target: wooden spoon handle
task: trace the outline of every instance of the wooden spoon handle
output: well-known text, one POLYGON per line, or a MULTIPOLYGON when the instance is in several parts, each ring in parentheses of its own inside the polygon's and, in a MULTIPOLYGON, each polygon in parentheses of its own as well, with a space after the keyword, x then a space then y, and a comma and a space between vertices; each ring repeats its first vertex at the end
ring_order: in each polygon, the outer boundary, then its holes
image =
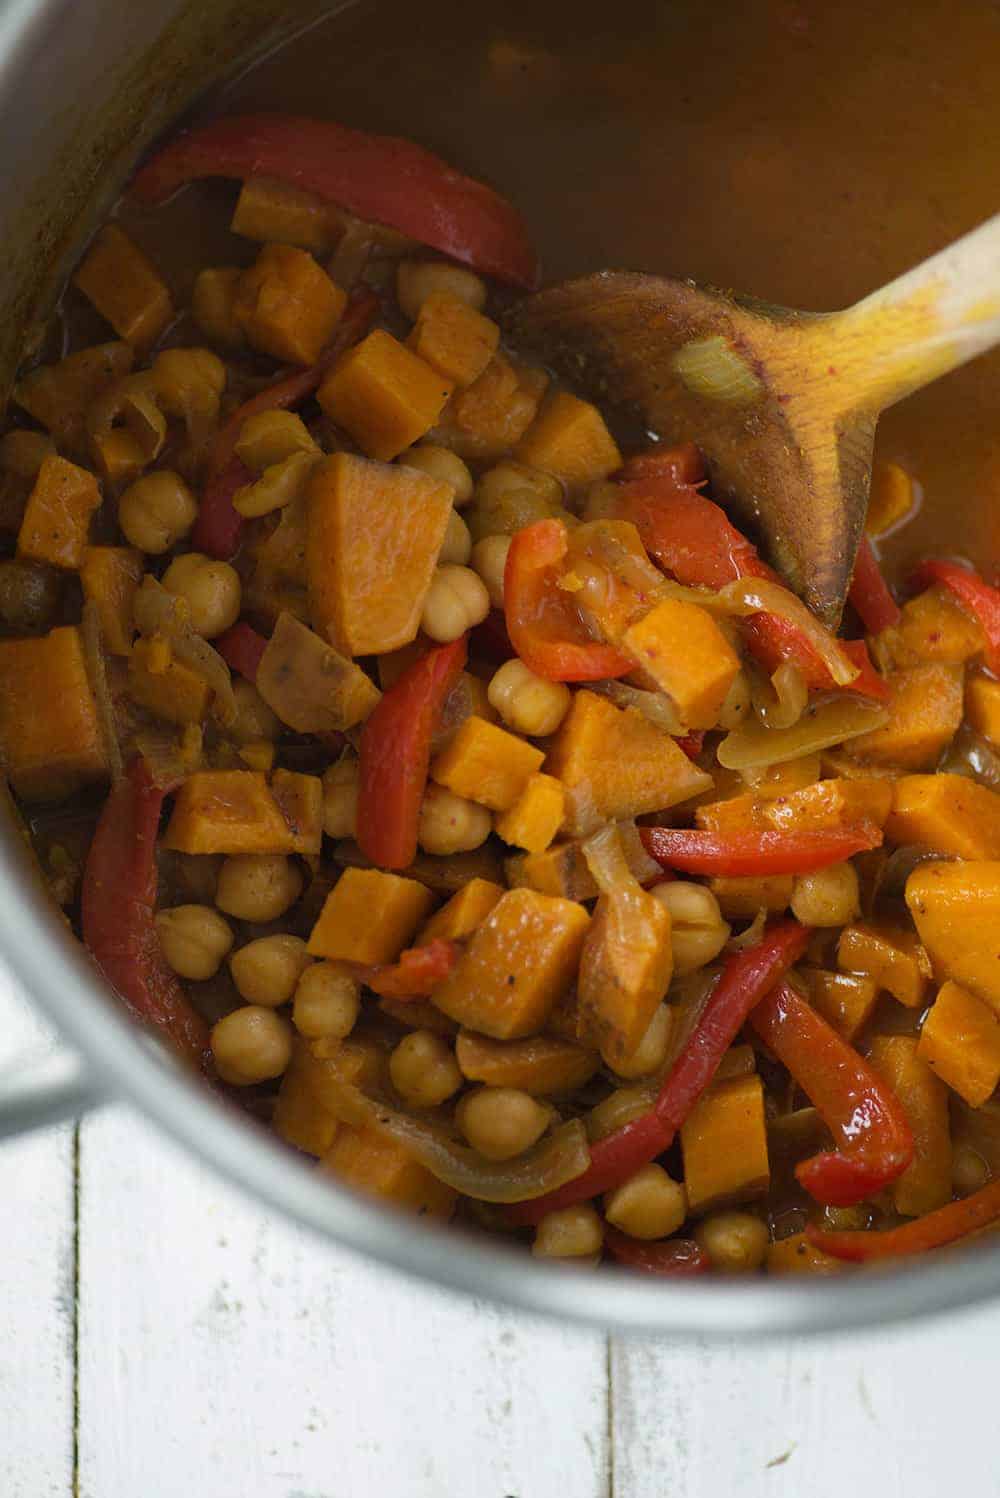
POLYGON ((876 413, 1000 342, 1000 214, 847 310, 816 320, 808 334, 810 364, 827 372, 837 384, 836 403, 845 417, 876 413))

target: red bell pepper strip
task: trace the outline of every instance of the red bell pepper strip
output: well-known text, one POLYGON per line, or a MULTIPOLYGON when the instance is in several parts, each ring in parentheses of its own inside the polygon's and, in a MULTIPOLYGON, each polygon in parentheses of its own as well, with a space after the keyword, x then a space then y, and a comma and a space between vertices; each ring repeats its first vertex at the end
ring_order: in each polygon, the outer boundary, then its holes
POLYGON ((130 195, 146 202, 159 204, 184 184, 199 178, 217 176, 244 179, 254 176, 273 177, 339 206, 365 220, 383 224, 476 269, 530 290, 538 284, 538 265, 522 217, 510 203, 487 185, 465 176, 436 155, 405 139, 361 132, 327 120, 277 114, 226 117, 177 135, 142 167, 131 182, 130 195))
POLYGON ((941 560, 927 560, 917 568, 911 579, 912 586, 918 590, 936 583, 947 587, 961 606, 975 618, 985 636, 985 663, 994 675, 1000 676, 1000 591, 985 582, 976 572, 952 562, 941 560))
POLYGON ((234 507, 233 500, 236 492, 253 482, 253 474, 238 456, 232 455, 219 470, 209 474, 199 504, 199 513, 191 533, 191 543, 195 550, 220 560, 228 560, 238 552, 245 519, 234 507))
POLYGON ((945 1246, 995 1223, 1000 1217, 1000 1181, 995 1181, 963 1199, 952 1202, 902 1226, 884 1231, 834 1231, 807 1224, 806 1236, 813 1245, 828 1255, 854 1263, 920 1254, 945 1246))
POLYGON ((867 535, 863 535, 858 550, 848 598, 868 633, 875 634, 899 622, 900 610, 887 585, 873 547, 867 535))
POLYGON ((430 650, 405 671, 384 694, 364 725, 360 739, 357 839, 362 851, 378 866, 385 869, 406 869, 416 856, 420 808, 426 785, 433 737, 446 700, 466 662, 467 644, 465 635, 453 643, 430 650))
POLYGON ((236 671, 250 683, 255 684, 261 660, 269 641, 245 621, 240 621, 212 641, 214 647, 232 670, 236 671))
POLYGON ((880 845, 882 841, 882 831, 872 823, 861 823, 854 827, 805 831, 763 830, 726 833, 686 829, 640 828, 640 838, 647 852, 662 865, 695 875, 734 876, 805 874, 822 869, 880 845))
POLYGON ((662 1277, 687 1277, 707 1273, 710 1268, 710 1258, 695 1241, 677 1238, 654 1242, 635 1240, 608 1225, 605 1231, 604 1246, 611 1258, 624 1266, 662 1277))
POLYGON ((796 1178, 815 1199, 830 1206, 853 1206, 895 1181, 910 1164, 914 1151, 913 1134, 901 1105, 889 1086, 822 1016, 786 982, 770 992, 750 1015, 750 1024, 811 1100, 840 1145, 837 1150, 813 1156, 796 1167, 796 1178))
POLYGON ((689 442, 670 447, 656 447, 627 459, 615 477, 617 481, 626 482, 634 479, 661 478, 670 480, 679 486, 697 486, 705 481, 706 475, 702 455, 695 444, 689 442))
POLYGON ((403 1001, 428 997, 448 977, 458 960, 461 950, 456 942, 438 938, 424 945, 403 951, 397 963, 366 968, 360 973, 363 983, 380 996, 403 1001))
POLYGON ((158 880, 155 858, 156 838, 165 791, 153 783, 144 758, 136 757, 105 801, 87 857, 82 883, 81 912, 83 940, 109 984, 136 1018, 159 1029, 182 1057, 209 1074, 211 1067, 208 1027, 196 1011, 178 979, 162 955, 154 920, 158 880))
POLYGON ((705 736, 705 732, 701 730, 696 730, 676 739, 678 747, 692 760, 696 760, 703 748, 705 736))
POLYGON ((518 656, 535 673, 550 680, 575 682, 616 678, 636 670, 635 661, 612 646, 589 639, 571 594, 558 587, 558 566, 568 550, 567 530, 561 520, 540 520, 515 533, 509 550, 504 575, 504 607, 508 634, 518 656))
POLYGON ((792 622, 773 614, 757 614, 744 621, 744 635, 748 648, 762 667, 770 673, 785 661, 797 665, 808 689, 814 691, 846 691, 881 701, 889 700, 890 692, 887 682, 875 671, 864 640, 839 640, 842 651, 859 671, 859 675, 846 687, 837 687, 824 664, 792 622))
POLYGON ((753 1009, 804 953, 812 933, 791 919, 772 926, 757 944, 729 958, 686 1046, 667 1075, 652 1110, 592 1145, 590 1166, 580 1176, 544 1196, 514 1206, 507 1214, 513 1225, 536 1225, 548 1212, 585 1201, 617 1187, 666 1150, 702 1093, 712 1080, 722 1058, 753 1009))

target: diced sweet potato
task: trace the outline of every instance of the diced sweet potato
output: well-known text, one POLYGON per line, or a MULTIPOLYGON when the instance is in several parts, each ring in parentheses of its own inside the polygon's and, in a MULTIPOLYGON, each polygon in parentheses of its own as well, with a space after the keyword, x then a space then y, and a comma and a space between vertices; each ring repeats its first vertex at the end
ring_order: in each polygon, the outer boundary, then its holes
POLYGON ((440 439, 465 459, 484 463, 495 462, 507 455, 533 421, 548 380, 542 371, 516 367, 501 353, 497 353, 477 380, 465 389, 456 391, 443 413, 438 429, 440 439))
POLYGON ((42 637, 0 641, 0 760, 15 792, 27 801, 58 801, 107 776, 109 766, 94 699, 88 677, 80 632, 76 627, 59 627, 42 637))
POLYGON ((582 950, 578 983, 578 1038, 599 1050, 612 1069, 627 1061, 636 1051, 668 989, 673 970, 670 913, 653 896, 636 887, 627 896, 627 914, 622 914, 615 897, 602 893, 597 902, 582 950))
POLYGON ((339 1126, 337 1118, 324 1107, 314 1088, 313 1080, 316 1070, 328 1064, 313 1057, 307 1041, 300 1037, 295 1042, 291 1062, 282 1079, 272 1119, 274 1131, 289 1144, 314 1156, 322 1156, 331 1146, 339 1126))
POLYGON ((574 978, 590 918, 582 905, 523 889, 507 891, 473 935, 464 956, 432 997, 437 1007, 461 1024, 497 1039, 517 1039, 539 1030, 574 978))
POLYGON ((716 876, 709 880, 709 886, 719 903, 722 914, 729 920, 754 917, 762 907, 770 913, 779 913, 787 909, 790 904, 794 880, 792 875, 767 875, 763 876, 716 876))
POLYGON ((450 487, 414 469, 378 464, 340 452, 320 462, 309 481, 306 561, 313 626, 346 656, 382 654, 414 641, 452 508, 450 487))
POLYGON ((762 810, 762 822, 777 829, 800 832, 828 830, 844 830, 863 822, 870 822, 879 827, 885 826, 892 805, 893 787, 891 782, 877 777, 851 778, 835 777, 824 780, 764 803, 762 810))
POLYGON ((834 1274, 842 1272, 845 1267, 844 1263, 814 1247, 806 1237, 804 1231, 789 1236, 771 1244, 767 1251, 765 1265, 767 1273, 776 1275, 795 1274, 834 1274))
POLYGON ((929 662, 954 665, 961 665, 983 651, 984 643, 982 631, 974 619, 961 608, 950 591, 942 586, 934 586, 910 600, 902 607, 899 623, 882 632, 879 638, 879 647, 897 667, 910 667, 929 662))
POLYGON ((963 672, 959 666, 928 664, 890 672, 887 679, 891 692, 888 720, 882 726, 851 740, 851 755, 863 762, 916 770, 932 768, 960 726, 963 709, 963 672))
POLYGON ((681 1129, 685 1184, 690 1212, 699 1213, 729 1202, 744 1201, 762 1195, 768 1188, 770 1176, 762 1080, 756 1074, 713 1085, 692 1109, 681 1129))
POLYGON ((236 298, 243 271, 237 266, 205 267, 196 276, 192 292, 191 311, 201 331, 214 343, 230 349, 239 349, 245 345, 244 332, 235 315, 236 298))
POLYGON ((345 1124, 339 1130, 331 1148, 322 1159, 322 1167, 347 1185, 399 1208, 409 1209, 419 1215, 447 1221, 453 1213, 457 1198, 455 1190, 438 1180, 397 1141, 386 1136, 373 1126, 360 1129, 345 1124))
POLYGON ((287 821, 263 773, 247 770, 208 771, 192 773, 180 787, 162 845, 179 852, 197 854, 288 854, 301 851, 301 830, 287 821))
POLYGON ((909 473, 898 464, 891 462, 875 464, 872 474, 866 528, 870 535, 880 536, 897 524, 913 509, 915 501, 913 481, 909 473))
POLYGON ((414 880, 372 869, 346 869, 329 895, 310 936, 308 948, 311 955, 369 965, 395 962, 433 906, 433 896, 429 890, 414 880))
POLYGON ((801 969, 800 974, 807 983, 813 1007, 848 1041, 853 1041, 871 1017, 879 995, 879 984, 872 975, 838 972, 821 969, 801 969))
POLYGON ((91 516, 101 503, 101 493, 96 479, 91 472, 58 456, 52 455, 45 458, 29 496, 18 536, 17 547, 20 556, 69 570, 81 567, 86 549, 91 516))
POLYGON ((320 853, 323 831, 323 793, 320 776, 298 773, 278 768, 271 779, 271 791, 278 809, 290 832, 293 852, 307 856, 314 856, 320 853))
POLYGON ((81 350, 54 364, 37 367, 23 376, 14 389, 14 400, 52 434, 59 446, 77 451, 83 443, 85 417, 90 405, 131 370, 134 357, 132 347, 124 341, 114 341, 81 350))
POLYGON ((664 599, 626 631, 622 639, 622 646, 672 699, 684 724, 691 729, 710 729, 716 725, 721 707, 740 668, 740 659, 711 615, 698 605, 675 599, 664 599))
POLYGON ((74 284, 87 297, 120 337, 135 347, 148 348, 159 336, 174 315, 169 289, 151 262, 116 223, 108 223, 98 233, 73 277, 74 284))
POLYGON ((697 767, 671 737, 633 708, 621 709, 595 693, 581 689, 574 694, 572 705, 552 742, 545 766, 546 772, 563 781, 567 794, 566 831, 574 835, 585 835, 607 820, 620 820, 671 807, 711 787, 711 777, 697 767))
POLYGON ((456 794, 501 812, 512 808, 523 793, 531 776, 540 769, 544 758, 543 752, 525 740, 480 718, 472 716, 461 725, 451 742, 431 764, 431 778, 456 794))
POLYGON ((916 868, 907 881, 905 899, 938 977, 955 980, 982 998, 1000 1016, 1000 942, 996 939, 1000 926, 1000 862, 926 863, 916 868))
POLYGON ((463 388, 473 383, 483 372, 497 351, 501 332, 497 324, 459 298, 447 292, 435 292, 422 303, 417 321, 408 341, 409 348, 453 385, 463 388))
POLYGON ((520 796, 511 808, 496 818, 495 831, 507 843, 539 854, 549 847, 563 822, 565 814, 565 793, 561 782, 546 774, 538 773, 530 776, 520 796))
POLYGON ((971 1107, 978 1108, 991 1096, 1000 1081, 1000 1025, 993 1010, 973 993, 949 979, 942 986, 922 1026, 917 1054, 945 1084, 960 1094, 971 1107))
POLYGON ((280 720, 299 733, 342 732, 364 721, 380 699, 379 690, 364 671, 287 612, 282 612, 261 659, 256 678, 257 690, 280 720))
POLYGON ((846 971, 867 974, 906 1007, 915 1008, 923 1003, 932 973, 927 952, 913 932, 886 922, 868 922, 848 926, 841 932, 837 954, 839 966, 846 971))
POLYGON ((622 457, 598 407, 561 389, 553 394, 519 442, 515 455, 518 461, 551 473, 570 486, 584 485, 605 478, 621 466, 622 457))
POLYGON ((136 640, 129 657, 128 668, 128 694, 134 702, 159 718, 180 725, 203 722, 208 713, 212 697, 212 691, 205 677, 174 657, 167 641, 155 636, 136 640))
POLYGON ((330 204, 324 200, 289 183, 263 176, 251 176, 243 183, 230 225, 232 232, 263 244, 274 243, 294 246, 318 256, 326 255, 336 242, 338 231, 330 204))
POLYGON ((757 769, 746 768, 738 778, 745 783, 759 800, 770 800, 784 797, 813 784, 819 780, 821 772, 821 757, 817 752, 791 760, 757 769))
POLYGON ((910 1036, 879 1036, 873 1041, 869 1055, 870 1062, 885 1079, 899 1100, 913 1132, 915 1149, 912 1162, 890 1189, 897 1212, 907 1216, 918 1216, 942 1206, 952 1199, 952 1160, 947 1088, 918 1054, 918 1041, 910 1036))
POLYGON ((940 772, 934 774, 903 776, 892 787, 892 812, 886 824, 886 836, 898 845, 921 843, 938 852, 972 860, 1000 859, 1000 795, 968 777, 940 772))
POLYGON ((341 358, 318 390, 318 400, 323 409, 337 425, 343 428, 369 456, 387 463, 427 433, 443 411, 452 390, 452 383, 385 330, 376 329, 341 358))
POLYGON ((482 924, 504 893, 504 886, 482 878, 473 878, 438 910, 421 930, 417 944, 425 944, 436 939, 458 941, 466 938, 482 924))
POLYGON ((346 304, 346 293, 337 286, 309 253, 290 244, 265 244, 254 264, 239 277, 232 315, 252 345, 277 359, 308 365, 315 363, 339 321, 346 304))
POLYGON ((975 673, 968 676, 965 693, 965 715, 970 727, 995 748, 1000 748, 1000 682, 984 673, 975 673))
MULTIPOLYGON (((575 840, 551 846, 541 853, 520 855, 507 859, 505 868, 510 887, 526 887, 544 893, 582 902, 597 898, 598 890, 584 855, 581 842, 575 840)), ((643 884, 662 876, 660 866, 645 852, 634 824, 624 821, 618 828, 630 872, 643 884)))
POLYGON ((141 553, 131 547, 87 546, 80 568, 80 578, 85 598, 97 608, 104 647, 113 655, 128 656, 134 629, 132 619, 132 601, 143 572, 143 559, 141 553))
POLYGON ((751 791, 715 801, 703 802, 695 807, 695 824, 699 829, 728 834, 760 830, 763 824, 762 803, 751 791))
POLYGON ((491 1086, 516 1088, 536 1096, 550 1096, 571 1092, 589 1081, 601 1063, 596 1052, 569 1040, 552 1035, 537 1035, 518 1040, 496 1040, 469 1030, 461 1030, 456 1040, 456 1059, 465 1079, 491 1086))

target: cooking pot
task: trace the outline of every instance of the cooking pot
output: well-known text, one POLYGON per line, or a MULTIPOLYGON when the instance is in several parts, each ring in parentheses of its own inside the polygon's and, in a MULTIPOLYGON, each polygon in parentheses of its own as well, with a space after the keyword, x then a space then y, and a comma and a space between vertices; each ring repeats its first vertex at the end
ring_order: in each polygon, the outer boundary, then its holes
MULTIPOLYGON (((126 1101, 264 1204, 287 1214, 321 1235, 424 1280, 526 1309, 631 1332, 716 1335, 815 1332, 893 1321, 974 1301, 1000 1290, 1000 1241, 911 1268, 830 1279, 652 1282, 612 1270, 574 1271, 542 1263, 505 1246, 422 1225, 369 1204, 322 1177, 186 1077, 162 1050, 122 1015, 44 889, 9 805, 0 817, 0 958, 63 1037, 67 1050, 52 1052, 0 1077, 0 1133, 12 1133, 74 1115, 109 1098, 126 1101)), ((88 231, 103 215, 139 153, 194 97, 235 65, 333 8, 310 0, 149 0, 134 6, 115 0, 8 0, 0 10, 0 150, 3 187, 0 220, 6 272, 0 292, 0 378, 7 387, 16 362, 36 342, 61 277, 88 231)))

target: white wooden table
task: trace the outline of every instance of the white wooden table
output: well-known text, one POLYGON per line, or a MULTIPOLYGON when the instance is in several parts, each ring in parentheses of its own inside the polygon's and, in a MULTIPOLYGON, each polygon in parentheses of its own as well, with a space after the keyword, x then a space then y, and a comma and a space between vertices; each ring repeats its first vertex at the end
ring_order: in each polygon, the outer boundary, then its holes
MULTIPOLYGON (((995 1397, 1000 1308, 973 1311, 914 1331, 763 1348, 623 1342, 444 1296, 320 1244, 221 1184, 125 1109, 117 1108, 0 1148, 0 1493, 5 1498, 711 1498, 841 1498, 854 1492, 904 1498, 1000 1494, 995 1397)), ((0 1063, 38 1037, 38 1026, 0 980, 0 1063)))

